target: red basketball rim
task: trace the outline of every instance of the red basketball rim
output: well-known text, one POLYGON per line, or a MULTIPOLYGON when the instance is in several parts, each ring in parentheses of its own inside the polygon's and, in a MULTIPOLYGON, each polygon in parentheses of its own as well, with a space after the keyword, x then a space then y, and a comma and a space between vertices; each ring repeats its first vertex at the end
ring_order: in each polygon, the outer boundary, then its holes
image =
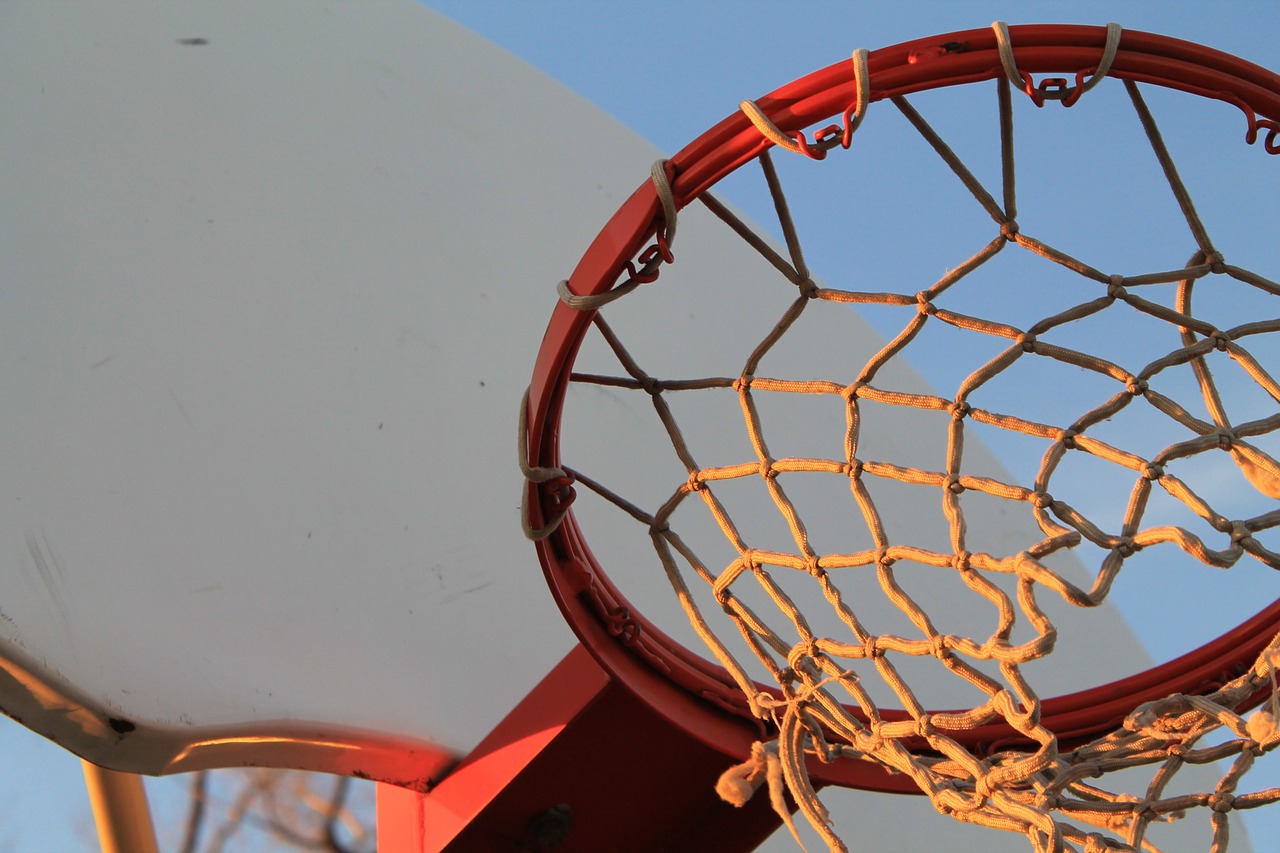
MULTIPOLYGON (((746 701, 724 670, 671 639, 631 607, 592 555, 586 538, 570 511, 553 534, 536 544, 548 583, 567 621, 603 667, 641 699, 701 740, 733 756, 742 756, 765 731, 748 713, 746 701)), ((1119 681, 1043 701, 1042 722, 1068 747, 1114 730, 1136 705, 1171 694, 1207 692, 1245 671, 1280 628, 1279 600, 1249 620, 1189 654, 1119 681)), ((1235 104, 1244 112, 1246 141, 1253 142, 1261 135, 1268 151, 1276 154, 1280 111, 1280 76, 1230 55, 1189 42, 1136 31, 1124 31, 1108 76, 1158 85, 1235 104)), ((984 28, 911 41, 869 53, 871 100, 998 78, 1004 74, 993 30, 984 28)), ((593 313, 558 304, 552 316, 535 367, 529 396, 527 449, 532 466, 559 467, 559 420, 570 372, 593 313)), ((653 241, 662 224, 661 207, 652 183, 644 182, 595 238, 569 280, 569 290, 578 295, 598 294, 612 288, 625 264, 653 241)), ((670 159, 667 168, 678 209, 683 207, 772 144, 739 112, 721 122, 670 159)), ((852 63, 846 61, 821 69, 756 101, 783 133, 789 134, 827 123, 857 100, 852 63)), ((1009 27, 1018 69, 1030 73, 1091 71, 1098 63, 1107 33, 1101 26, 1034 25, 1009 27)), ((865 762, 810 763, 814 782, 884 790, 918 792, 911 782, 865 762)), ((977 755, 1025 740, 1003 723, 949 734, 977 755)), ((536 528, 552 515, 551 501, 537 484, 528 485, 530 521, 536 528)), ((905 718, 904 711, 885 711, 885 720, 905 718)))

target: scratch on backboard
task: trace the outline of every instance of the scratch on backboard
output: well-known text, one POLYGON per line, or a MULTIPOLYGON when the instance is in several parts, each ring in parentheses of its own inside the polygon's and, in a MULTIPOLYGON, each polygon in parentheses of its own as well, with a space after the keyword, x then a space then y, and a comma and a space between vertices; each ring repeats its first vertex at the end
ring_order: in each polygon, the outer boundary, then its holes
POLYGON ((492 585, 495 581, 488 581, 450 595, 443 597, 438 603, 442 605, 450 602, 462 596, 476 592, 492 585))
POLYGON ((41 584, 51 600, 65 628, 70 628, 65 603, 65 578, 60 564, 44 532, 28 531, 25 536, 26 544, 35 566, 41 584))

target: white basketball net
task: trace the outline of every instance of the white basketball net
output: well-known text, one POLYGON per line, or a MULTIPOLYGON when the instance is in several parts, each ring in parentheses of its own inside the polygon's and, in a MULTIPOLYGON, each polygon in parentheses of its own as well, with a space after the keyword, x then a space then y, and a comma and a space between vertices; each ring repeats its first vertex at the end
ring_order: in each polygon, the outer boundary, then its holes
POLYGON ((766 337, 755 345, 737 377, 650 376, 599 314, 595 322, 622 369, 614 376, 574 374, 575 382, 648 394, 687 476, 660 506, 638 507, 617 488, 574 470, 576 479, 647 526, 655 551, 693 627, 777 738, 760 743, 749 761, 725 774, 721 793, 739 802, 766 781, 782 811, 782 786, 833 851, 846 849, 806 772, 805 760, 875 762, 910 778, 939 810, 961 820, 1026 834, 1037 851, 1155 849, 1145 838, 1150 824, 1208 814, 1214 851, 1227 848, 1229 812, 1280 801, 1280 789, 1250 791, 1241 785, 1254 760, 1280 742, 1274 696, 1250 717, 1235 712, 1248 698, 1274 683, 1280 645, 1273 641, 1251 669, 1206 696, 1175 695, 1134 709, 1119 730, 1070 751, 1041 722, 1041 700, 1022 668, 1052 652, 1058 631, 1037 599, 1047 593, 1086 609, 1102 603, 1127 559, 1146 548, 1177 548, 1208 566, 1228 568, 1246 556, 1280 569, 1280 557, 1255 536, 1280 524, 1280 466, 1256 441, 1280 430, 1280 386, 1250 350, 1280 327, 1275 317, 1250 317, 1226 330, 1203 318, 1199 306, 1212 303, 1213 281, 1227 278, 1275 297, 1277 284, 1225 260, 1199 216, 1136 84, 1123 84, 1191 234, 1190 259, 1183 268, 1121 275, 1101 271, 1021 230, 1017 218, 1011 86, 999 80, 1003 183, 998 201, 905 98, 892 100, 992 219, 990 243, 933 283, 908 293, 862 292, 822 287, 812 279, 770 154, 759 157, 789 252, 784 258, 709 195, 704 203, 761 254, 799 293, 766 337), (916 306, 909 323, 870 360, 858 365, 821 365, 822 379, 761 375, 760 364, 805 311, 848 310, 847 305, 916 306), (1079 275, 1084 299, 1021 328, 954 311, 948 297, 1000 252, 1021 251, 1079 275), (1081 400, 1074 420, 1051 424, 984 409, 971 398, 1016 362, 1050 359, 1110 380, 1113 389, 1101 399, 1081 400), (975 369, 952 397, 903 392, 881 381, 889 364, 930 324, 943 324, 1005 341, 998 355, 975 369), (844 454, 833 458, 774 457, 759 403, 765 395, 815 395, 836 401, 843 412, 844 454), (905 467, 865 455, 859 444, 869 404, 949 413, 946 457, 941 467, 905 467), (667 399, 730 388, 739 397, 742 421, 725 429, 746 429, 755 455, 736 464, 706 468, 697 462, 667 399), (817 550, 787 485, 798 473, 846 480, 851 506, 871 533, 872 547, 839 554, 817 550), (897 576, 903 565, 949 570, 995 610, 991 635, 971 637, 943 633, 897 576), (1054 340, 1061 329, 1102 312, 1120 312, 1165 324, 1170 345, 1161 358, 1127 365, 1054 340), (1128 509, 1117 527, 1054 498, 1050 488, 1055 471, 1071 454, 1085 454, 1132 472, 1128 509), (1047 448, 1032 482, 1017 483, 973 475, 966 466, 964 438, 974 423, 1043 440, 1047 448), (972 551, 965 509, 974 493, 1019 506, 1034 517, 1042 536, 1017 554, 972 551), (935 489, 948 522, 949 548, 915 544, 908 525, 884 523, 876 498, 877 484, 890 481, 935 489), (1243 519, 1220 511, 1176 473, 1197 457, 1234 467, 1267 499, 1271 510, 1243 519), (794 547, 783 551, 758 548, 716 494, 726 483, 750 480, 764 488, 788 526, 794 547), (931 657, 986 698, 968 709, 930 713, 899 670, 904 657, 931 657), (1146 406, 1182 429, 1183 439, 1147 456, 1095 436, 1098 426, 1128 407, 1146 406), (858 601, 841 592, 842 576, 872 573, 885 595, 917 629, 913 634, 875 633, 863 622, 858 601), (689 585, 705 584, 782 693, 762 693, 727 643, 710 628, 689 585), (705 564, 675 527, 677 510, 701 502, 737 556, 725 566, 705 564), (1274 404, 1265 416, 1235 421, 1211 371, 1213 358, 1230 359, 1274 404), (807 575, 825 599, 844 635, 817 633, 778 577, 807 575), (1002 722, 1022 735, 1023 745, 975 756, 955 739, 963 731, 1002 722), (1155 490, 1180 502, 1216 536, 1145 520, 1155 490), (1052 566, 1052 556, 1084 543, 1099 554, 1091 585, 1080 586, 1052 566), (1169 784, 1182 767, 1218 762, 1222 773, 1212 790, 1174 794, 1169 784), (890 688, 907 719, 887 721, 862 680, 871 670, 890 688), (1161 389, 1161 378, 1174 369, 1190 370, 1197 400, 1178 400, 1161 389), (1148 767, 1145 789, 1109 785, 1109 773, 1148 767), (769 614, 745 603, 744 584, 773 602, 769 614), (1016 642, 1013 628, 1030 624, 1035 636, 1016 642))

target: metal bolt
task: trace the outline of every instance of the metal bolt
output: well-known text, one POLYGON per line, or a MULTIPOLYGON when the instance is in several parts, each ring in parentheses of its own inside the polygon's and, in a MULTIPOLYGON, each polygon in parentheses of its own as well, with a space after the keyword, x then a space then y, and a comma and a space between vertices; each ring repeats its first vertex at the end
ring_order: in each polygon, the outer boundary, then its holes
POLYGON ((547 809, 533 817, 529 824, 529 837, 535 849, 544 850, 553 848, 561 844, 567 837, 572 827, 572 809, 569 805, 561 804, 547 809))

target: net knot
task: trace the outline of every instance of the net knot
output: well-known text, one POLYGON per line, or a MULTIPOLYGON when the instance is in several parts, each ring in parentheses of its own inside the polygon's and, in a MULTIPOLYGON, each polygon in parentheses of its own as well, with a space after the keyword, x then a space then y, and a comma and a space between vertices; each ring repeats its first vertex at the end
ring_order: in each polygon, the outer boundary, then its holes
POLYGON ((843 469, 845 474, 851 479, 856 480, 860 478, 863 472, 863 462, 856 459, 851 462, 845 464, 843 469))
POLYGON ((779 755, 779 744, 775 741, 768 744, 757 742, 752 745, 751 754, 748 760, 725 771, 717 781, 716 790, 722 800, 737 807, 743 807, 762 785, 767 786, 770 804, 782 821, 791 831, 794 838, 799 838, 793 823, 790 811, 783 797, 785 787, 783 765, 779 755))
POLYGON ((972 570, 971 560, 972 554, 966 550, 962 550, 955 554, 952 559, 952 566, 959 571, 963 572, 967 572, 972 570))
POLYGON ((1105 836, 1099 833, 1089 833, 1085 837, 1084 853, 1108 853, 1112 848, 1105 836))
POLYGON ((1059 809, 1062 804, 1062 798, 1056 793, 1046 793, 1041 795, 1037 798, 1036 807, 1043 811, 1050 811, 1059 809))
POLYGON ((816 578, 821 578, 826 573, 821 565, 818 557, 814 555, 809 555, 805 561, 805 569, 807 573, 816 578))
POLYGON ((1015 220, 1008 220, 1000 224, 1000 234, 1006 241, 1015 242, 1019 231, 1019 227, 1015 220))
POLYGON ((1107 290, 1108 296, 1114 299, 1124 299, 1127 295, 1127 291, 1123 285, 1124 280, 1124 276, 1116 274, 1110 276, 1110 280, 1107 290))
POLYGON ((808 299, 813 299, 818 297, 821 289, 811 278, 805 278, 804 280, 797 282, 797 286, 801 294, 808 299))
POLYGON ((774 480, 778 477, 778 472, 773 466, 774 459, 770 458, 766 458, 760 462, 758 467, 760 475, 766 479, 770 480, 774 480))
POLYGON ((1141 546, 1139 546, 1131 536, 1125 536, 1119 538, 1114 548, 1114 551, 1126 558, 1141 550, 1141 546))
MULTIPOLYGON (((1089 761, 1076 765, 1079 769, 1083 770, 1086 776, 1092 778, 1099 778, 1104 774, 1104 770, 1101 764, 1095 761, 1089 761)), ((1123 802, 1138 803, 1139 801, 1130 795, 1122 795, 1116 799, 1123 802)))
MULTIPOLYGON (((932 800, 932 804, 939 814, 949 817, 954 817, 960 810, 948 802, 943 801, 939 795, 935 795, 932 800)), ((952 782, 939 787, 939 792, 958 793, 958 788, 952 782)))
POLYGON ((1144 478, 1153 481, 1160 479, 1164 474, 1163 466, 1157 463, 1149 463, 1144 466, 1142 473, 1144 478))
POLYGON ((702 478, 702 472, 698 470, 690 472, 687 480, 686 487, 690 492, 699 492, 704 488, 705 484, 702 478))
POLYGON ((1212 810, 1219 813, 1225 813, 1231 811, 1234 806, 1235 798, 1233 795, 1226 793, 1217 793, 1209 797, 1208 804, 1212 810))
POLYGON ((743 393, 750 390, 751 384, 754 378, 752 374, 744 374, 732 383, 732 389, 739 393, 743 393))
POLYGON ((1035 353, 1036 335, 1028 333, 1023 333, 1018 336, 1016 343, 1021 347, 1024 352, 1035 353))
POLYGON ((1252 532, 1246 522, 1239 520, 1230 522, 1230 535, 1233 545, 1239 545, 1247 541, 1252 539, 1252 532))
POLYGON ((1225 272, 1225 263, 1224 256, 1219 252, 1214 252, 1207 255, 1205 259, 1210 268, 1211 272, 1217 274, 1221 274, 1225 272))
POLYGON ((953 419, 958 421, 963 419, 971 413, 972 407, 966 402, 961 401, 952 404, 949 409, 953 419))
POLYGON ((657 396, 663 391, 661 381, 654 377, 650 376, 646 376, 641 382, 641 389, 651 396, 657 396))
POLYGON ((1249 747, 1256 755, 1261 755, 1275 738, 1277 733, 1277 720, 1272 708, 1264 707, 1253 713, 1246 721, 1246 730, 1251 740, 1249 747))
POLYGON ((1228 345, 1231 341, 1231 337, 1226 333, 1215 328, 1207 337, 1212 340, 1214 348, 1219 351, 1224 352, 1228 351, 1228 345))
POLYGON ((1217 433, 1217 440, 1219 448, 1225 451, 1230 451, 1233 446, 1235 438, 1230 432, 1224 430, 1217 433))
POLYGON ((880 645, 878 636, 873 635, 867 637, 863 642, 863 649, 864 657, 871 659, 876 659, 884 656, 885 651, 880 645))
POLYGON ((967 488, 960 482, 959 478, 953 475, 949 475, 944 482, 946 489, 954 494, 959 494, 964 492, 967 488))
POLYGON ((1146 380, 1132 378, 1126 382, 1126 390, 1132 396, 1136 397, 1145 395, 1150 388, 1146 380))
POLYGON ((932 303, 928 291, 920 291, 915 295, 918 313, 929 315, 936 315, 936 306, 932 303))
POLYGON ((1070 449, 1075 449, 1076 447, 1075 439, 1079 432, 1071 428, 1062 431, 1059 439, 1065 448, 1070 449))
POLYGON ((847 403, 858 397, 861 389, 866 384, 862 382, 855 382, 841 389, 840 395, 847 403))
POLYGON ((1046 510, 1052 507, 1054 503, 1054 499, 1050 493, 1042 491, 1032 492, 1031 498, 1031 502, 1037 509, 1046 510))
POLYGON ((931 654, 935 657, 941 660, 946 658, 949 654, 948 647, 949 645, 947 635, 935 634, 930 638, 931 654))
POLYGON ((925 738, 931 738, 936 736, 937 732, 932 723, 931 716, 927 714, 923 714, 915 719, 915 734, 920 737, 925 738))
POLYGON ((788 666, 794 673, 798 674, 805 659, 813 660, 823 654, 818 647, 816 638, 811 637, 794 645, 787 658, 788 666))
POLYGON ((874 724, 869 734, 859 734, 855 740, 856 748, 862 752, 868 754, 873 754, 878 752, 884 748, 885 741, 880 732, 880 728, 879 724, 874 724))

